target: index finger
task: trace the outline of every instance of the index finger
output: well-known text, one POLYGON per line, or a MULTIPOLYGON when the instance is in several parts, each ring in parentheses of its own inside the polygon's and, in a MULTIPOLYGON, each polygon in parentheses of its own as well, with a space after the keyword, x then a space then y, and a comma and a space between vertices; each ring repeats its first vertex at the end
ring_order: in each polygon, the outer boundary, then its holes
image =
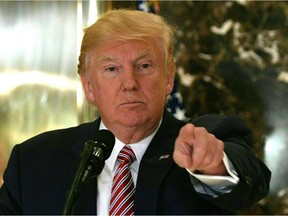
POLYGON ((191 123, 187 123, 186 125, 182 127, 179 133, 179 138, 180 136, 183 140, 187 141, 188 140, 192 140, 190 139, 194 140, 195 136, 194 134, 195 128, 195 126, 191 123))

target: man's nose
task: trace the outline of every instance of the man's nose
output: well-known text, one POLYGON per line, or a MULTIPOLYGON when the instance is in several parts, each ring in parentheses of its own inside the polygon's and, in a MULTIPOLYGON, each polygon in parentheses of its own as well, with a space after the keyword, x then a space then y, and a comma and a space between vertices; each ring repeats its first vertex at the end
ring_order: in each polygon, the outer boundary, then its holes
POLYGON ((139 84, 138 80, 139 78, 137 74, 137 71, 133 68, 129 68, 128 70, 127 68, 123 74, 122 81, 121 79, 122 85, 122 90, 125 91, 131 91, 138 90, 139 88, 139 84))

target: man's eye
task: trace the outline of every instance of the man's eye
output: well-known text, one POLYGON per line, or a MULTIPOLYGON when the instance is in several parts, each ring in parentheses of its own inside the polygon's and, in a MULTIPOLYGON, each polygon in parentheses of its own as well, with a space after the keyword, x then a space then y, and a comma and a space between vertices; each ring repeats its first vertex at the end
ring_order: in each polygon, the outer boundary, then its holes
POLYGON ((143 63, 145 64, 141 64, 139 68, 140 69, 147 69, 152 66, 150 65, 152 64, 147 63, 143 63))
POLYGON ((117 68, 115 67, 109 67, 105 69, 105 71, 110 72, 116 72, 117 70, 117 68))

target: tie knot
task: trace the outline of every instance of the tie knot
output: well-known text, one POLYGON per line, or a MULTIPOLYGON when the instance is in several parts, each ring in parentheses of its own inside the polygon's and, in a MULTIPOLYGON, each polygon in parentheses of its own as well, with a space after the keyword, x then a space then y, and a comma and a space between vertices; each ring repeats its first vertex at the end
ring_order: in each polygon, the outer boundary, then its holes
POLYGON ((131 147, 127 145, 126 144, 120 152, 117 158, 117 161, 118 159, 119 163, 124 163, 122 162, 129 163, 131 165, 136 158, 136 157, 131 147))

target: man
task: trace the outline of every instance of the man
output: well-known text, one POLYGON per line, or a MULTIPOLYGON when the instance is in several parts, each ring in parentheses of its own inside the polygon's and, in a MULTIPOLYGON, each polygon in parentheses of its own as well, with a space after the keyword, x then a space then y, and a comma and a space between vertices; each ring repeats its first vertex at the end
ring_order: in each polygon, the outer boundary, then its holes
POLYGON ((75 205, 74 214, 93 214, 106 215, 111 214, 110 198, 114 175, 118 166, 117 155, 124 146, 130 146, 137 158, 130 166, 135 187, 132 195, 133 201, 130 205, 133 214, 145 215, 150 214, 226 214, 248 207, 267 195, 269 188, 270 172, 264 164, 256 158, 249 146, 250 142, 249 130, 241 120, 234 116, 206 115, 190 123, 177 120, 165 109, 165 102, 173 87, 175 68, 172 53, 173 30, 161 17, 143 12, 130 10, 113 10, 103 15, 93 25, 86 29, 82 44, 78 70, 87 101, 98 108, 100 116, 95 122, 83 124, 77 127, 44 133, 14 147, 4 178, 4 183, 0 192, 0 212, 6 214, 61 214, 65 202, 65 198, 80 162, 80 154, 87 140, 92 139, 98 129, 108 129, 115 135, 116 141, 112 154, 106 161, 102 173, 96 178, 91 178, 81 187, 75 205))

